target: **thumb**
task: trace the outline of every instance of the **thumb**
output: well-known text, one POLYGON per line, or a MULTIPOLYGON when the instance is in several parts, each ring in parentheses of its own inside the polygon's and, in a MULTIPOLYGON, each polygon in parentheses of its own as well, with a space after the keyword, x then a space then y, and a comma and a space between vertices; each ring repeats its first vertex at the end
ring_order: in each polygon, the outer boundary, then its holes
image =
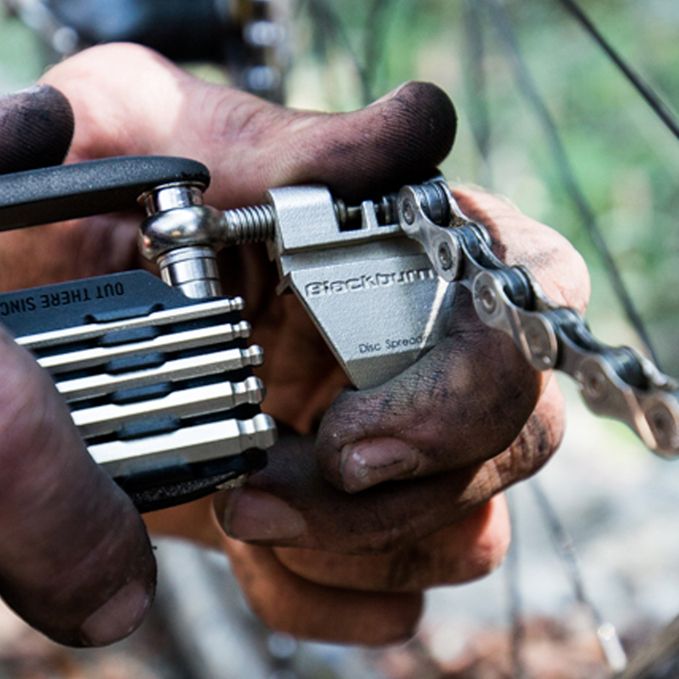
POLYGON ((63 403, 46 373, 39 369, 29 354, 17 346, 0 328, 0 463, 3 472, 0 484, 0 594, 13 609, 29 623, 55 640, 69 645, 88 646, 111 643, 130 633, 140 623, 153 595, 156 568, 141 519, 129 499, 94 462, 85 449, 63 403))
POLYGON ((42 85, 0 97, 0 174, 15 172, 58 164, 62 162, 68 150, 73 133, 74 122, 71 108, 66 98, 54 88, 42 85))
POLYGON ((260 201, 267 187, 312 181, 327 183, 337 194, 349 199, 365 195, 365 186, 375 195, 408 181, 423 179, 450 152, 456 127, 455 109, 445 93, 432 84, 408 83, 364 110, 339 114, 324 114, 286 109, 231 88, 209 84, 190 75, 150 50, 134 45, 107 45, 92 48, 58 65, 46 74, 44 80, 58 87, 71 100, 78 123, 71 158, 80 159, 111 155, 160 153, 189 156, 205 163, 213 174, 210 202, 221 207, 260 201))

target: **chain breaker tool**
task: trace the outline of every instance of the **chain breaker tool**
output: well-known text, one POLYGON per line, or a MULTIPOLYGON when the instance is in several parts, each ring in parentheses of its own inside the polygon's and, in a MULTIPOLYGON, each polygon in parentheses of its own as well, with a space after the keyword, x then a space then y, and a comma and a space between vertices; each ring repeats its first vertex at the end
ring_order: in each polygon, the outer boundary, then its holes
POLYGON ((505 265, 493 254, 487 230, 464 217, 441 177, 359 206, 348 206, 320 185, 270 189, 268 204, 223 211, 203 205, 202 193, 209 183, 208 169, 192 160, 162 157, 108 159, 0 176, 0 231, 133 208, 138 201, 147 210, 139 238, 141 253, 159 266, 162 281, 146 271, 133 271, 0 294, 0 321, 53 377, 92 456, 124 488, 142 511, 187 501, 226 485, 236 485, 265 464, 265 450, 275 442, 275 423, 259 409, 265 388, 251 370, 262 362, 262 348, 246 345, 250 325, 240 319, 243 299, 222 297, 215 255, 220 246, 265 241, 282 277, 279 291, 295 292, 355 387, 368 389, 397 375, 447 334, 459 284, 470 290, 476 314, 484 324, 507 333, 533 369, 559 369, 575 379, 590 410, 626 422, 652 451, 669 458, 679 455, 679 391, 678 384, 629 347, 609 347, 595 340, 579 313, 550 303, 525 268, 505 265))
POLYGON ((477 316, 486 326, 505 332, 534 370, 560 370, 574 379, 587 406, 596 414, 624 421, 650 450, 665 458, 679 457, 679 384, 632 348, 609 346, 595 339, 579 312, 552 303, 525 267, 507 265, 494 255, 490 236, 486 228, 463 215, 443 177, 417 185, 403 187, 398 193, 352 207, 332 198, 324 187, 289 187, 269 190, 270 204, 224 212, 217 241, 236 244, 248 239, 269 241, 271 257, 277 261, 284 288, 291 288, 301 300, 353 383, 360 388, 375 386, 400 373, 446 334, 457 283, 469 290, 477 316))

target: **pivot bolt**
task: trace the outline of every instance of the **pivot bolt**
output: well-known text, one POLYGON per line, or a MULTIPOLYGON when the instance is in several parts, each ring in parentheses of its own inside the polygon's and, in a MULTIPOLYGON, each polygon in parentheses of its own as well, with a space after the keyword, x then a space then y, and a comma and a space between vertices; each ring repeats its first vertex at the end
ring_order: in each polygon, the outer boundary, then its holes
POLYGON ((536 369, 541 370, 552 368, 556 361, 558 347, 554 331, 550 323, 544 319, 539 317, 529 317, 523 324, 523 330, 525 338, 530 354, 530 362, 536 369))
POLYGON ((604 398, 607 390, 606 387, 607 381, 605 376, 599 367, 593 364, 587 370, 582 377, 582 385, 585 395, 592 400, 600 400, 604 398))
POLYGON ((451 250, 449 244, 444 242, 439 245, 438 252, 438 257, 439 263, 442 269, 446 271, 450 270, 453 265, 453 258, 451 250))
POLYGON ((413 224, 415 220, 415 212, 412 204, 409 200, 405 200, 403 204, 402 211, 403 209, 403 215, 404 221, 408 224, 413 224))
POLYGON ((493 314, 497 310, 498 302, 495 290, 490 285, 485 285, 477 291, 479 301, 484 311, 489 315, 493 314))

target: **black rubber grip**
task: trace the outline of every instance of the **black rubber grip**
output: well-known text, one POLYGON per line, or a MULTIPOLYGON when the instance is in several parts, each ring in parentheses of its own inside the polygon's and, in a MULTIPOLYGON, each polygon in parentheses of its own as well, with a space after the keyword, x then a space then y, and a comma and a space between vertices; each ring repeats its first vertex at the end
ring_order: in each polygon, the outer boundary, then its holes
POLYGON ((0 231, 26 227, 117 211, 134 209, 139 196, 146 191, 160 185, 175 182, 190 182, 209 186, 210 176, 206 167, 197 161, 182 158, 158 156, 117 157, 39 169, 4 175, 0 175, 0 231))

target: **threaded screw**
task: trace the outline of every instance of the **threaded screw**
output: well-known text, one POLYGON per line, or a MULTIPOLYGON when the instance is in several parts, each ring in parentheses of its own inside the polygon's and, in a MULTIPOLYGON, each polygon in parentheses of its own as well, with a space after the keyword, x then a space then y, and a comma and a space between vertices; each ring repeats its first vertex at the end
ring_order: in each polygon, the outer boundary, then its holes
POLYGON ((272 240, 275 234, 275 215, 273 206, 266 204, 262 204, 227 210, 223 212, 223 239, 226 243, 234 245, 272 240))
MULTIPOLYGON (((275 236, 275 211, 273 206, 268 204, 260 204, 237 208, 223 211, 222 233, 218 239, 228 245, 236 245, 273 240, 275 236)), ((335 214, 340 224, 344 225, 356 219, 360 219, 361 211, 361 206, 349 206, 341 200, 337 199, 334 203, 335 214)), ((395 217, 395 195, 382 198, 380 202, 375 204, 377 218, 380 223, 391 223, 395 217)))

